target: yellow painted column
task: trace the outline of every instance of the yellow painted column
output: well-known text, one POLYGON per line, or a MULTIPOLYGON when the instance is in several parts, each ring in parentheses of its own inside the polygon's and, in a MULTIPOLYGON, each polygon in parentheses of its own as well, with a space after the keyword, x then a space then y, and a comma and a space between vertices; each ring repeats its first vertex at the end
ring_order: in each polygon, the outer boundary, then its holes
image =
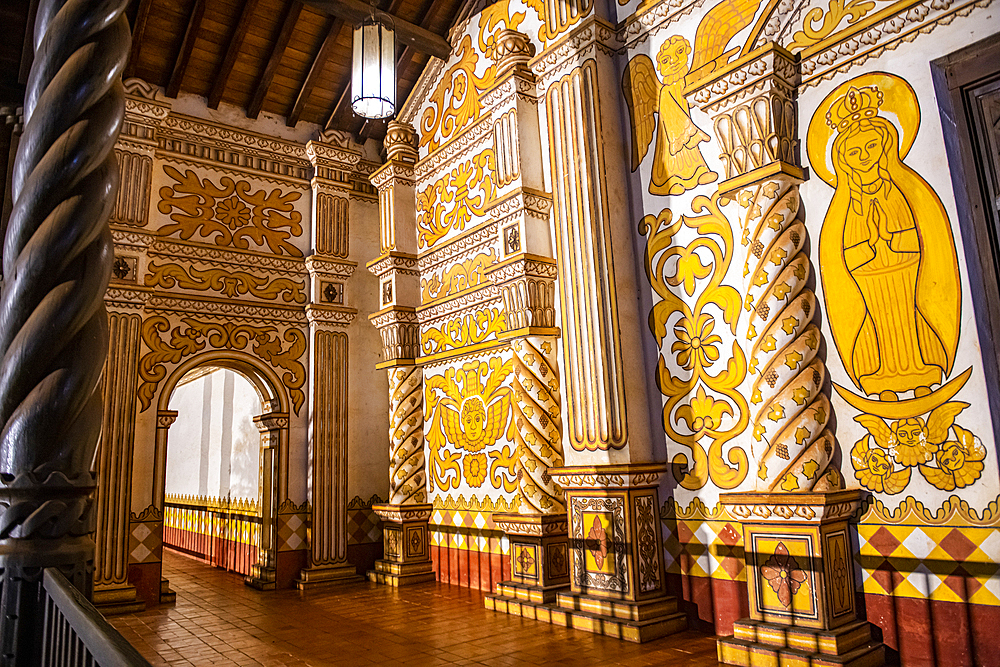
POLYGON ((819 304, 809 281, 814 268, 805 249, 809 247, 798 188, 806 174, 798 164, 795 90, 799 80, 798 59, 773 43, 758 48, 697 83, 693 97, 712 118, 727 171, 719 193, 739 202, 745 254, 743 304, 746 313, 745 344, 749 354, 746 390, 751 411, 749 437, 754 460, 755 492, 722 494, 721 500, 743 525, 750 618, 736 622, 733 636, 718 641, 719 660, 735 665, 808 664, 884 665, 884 645, 874 640, 871 625, 857 619, 849 523, 862 499, 858 490, 844 490, 843 478, 831 463, 837 443, 827 428, 833 410, 825 389, 826 369, 819 352, 824 339, 817 323, 819 304))
POLYGON ((370 177, 379 192, 380 226, 380 255, 366 266, 379 278, 381 309, 369 316, 383 339, 383 361, 376 367, 386 369, 389 382, 389 502, 372 506, 382 522, 384 556, 367 575, 371 581, 396 586, 423 582, 435 579, 430 552, 430 536, 428 528, 432 505, 427 502, 426 475, 423 434, 423 370, 415 363, 419 353, 419 332, 415 307, 419 304, 414 190, 415 180, 414 167, 417 160, 416 134, 412 126, 391 120, 385 140, 387 162, 370 177))

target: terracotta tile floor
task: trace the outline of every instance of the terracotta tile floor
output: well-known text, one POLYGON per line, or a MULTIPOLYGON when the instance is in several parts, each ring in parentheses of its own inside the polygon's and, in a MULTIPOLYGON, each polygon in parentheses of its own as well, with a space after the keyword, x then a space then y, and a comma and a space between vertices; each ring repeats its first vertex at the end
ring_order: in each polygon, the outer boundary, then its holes
POLYGON ((164 574, 177 594, 177 604, 110 619, 113 625, 154 665, 184 665, 345 666, 400 665, 414 667, 438 665, 483 665, 502 667, 518 665, 561 665, 577 667, 612 665, 718 666, 714 638, 691 631, 639 645, 486 611, 479 591, 437 583, 430 583, 395 589, 366 582, 302 593, 290 590, 260 592, 243 585, 242 578, 172 552, 164 552, 164 574))

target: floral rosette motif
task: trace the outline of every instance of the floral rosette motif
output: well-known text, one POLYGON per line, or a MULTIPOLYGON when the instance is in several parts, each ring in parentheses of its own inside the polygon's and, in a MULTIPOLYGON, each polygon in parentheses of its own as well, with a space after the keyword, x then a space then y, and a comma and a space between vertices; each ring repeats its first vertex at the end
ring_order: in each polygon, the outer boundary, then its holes
POLYGON ((465 481, 469 486, 477 488, 481 487, 485 480, 489 470, 488 458, 484 452, 465 455, 462 462, 465 481))
POLYGON ((872 491, 889 494, 901 493, 910 481, 912 468, 916 467, 926 480, 938 489, 949 491, 969 486, 979 479, 983 470, 986 451, 980 440, 970 431, 955 424, 955 418, 970 404, 962 402, 947 402, 934 409, 925 419, 919 416, 895 420, 890 423, 875 415, 865 414, 854 418, 868 431, 851 449, 851 459, 855 474, 861 485, 872 491))
POLYGON ((797 593, 802 584, 808 579, 806 573, 800 569, 798 563, 789 553, 786 546, 780 541, 775 551, 761 568, 761 574, 776 594, 780 603, 786 608, 791 606, 793 596, 797 593))

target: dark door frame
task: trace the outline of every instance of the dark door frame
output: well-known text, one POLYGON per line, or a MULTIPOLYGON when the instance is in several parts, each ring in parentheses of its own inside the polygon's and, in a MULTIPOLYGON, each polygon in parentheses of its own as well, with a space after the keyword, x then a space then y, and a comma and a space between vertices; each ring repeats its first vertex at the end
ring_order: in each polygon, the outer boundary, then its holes
POLYGON ((950 169, 966 260, 972 298, 976 308, 976 320, 994 432, 995 442, 1000 443, 1000 223, 995 207, 992 214, 984 208, 988 206, 985 167, 978 162, 977 136, 973 129, 975 125, 972 90, 1000 79, 1000 32, 930 63, 950 169))

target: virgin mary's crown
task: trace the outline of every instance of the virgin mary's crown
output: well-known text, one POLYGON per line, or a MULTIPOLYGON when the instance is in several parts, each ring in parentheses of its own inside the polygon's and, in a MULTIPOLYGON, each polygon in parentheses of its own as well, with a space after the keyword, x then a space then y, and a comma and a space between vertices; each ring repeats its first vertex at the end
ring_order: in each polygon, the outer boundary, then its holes
POLYGON ((875 86, 866 86, 858 88, 852 86, 847 93, 833 104, 826 116, 827 123, 841 133, 852 125, 864 120, 877 116, 879 108, 883 100, 883 93, 875 86))

